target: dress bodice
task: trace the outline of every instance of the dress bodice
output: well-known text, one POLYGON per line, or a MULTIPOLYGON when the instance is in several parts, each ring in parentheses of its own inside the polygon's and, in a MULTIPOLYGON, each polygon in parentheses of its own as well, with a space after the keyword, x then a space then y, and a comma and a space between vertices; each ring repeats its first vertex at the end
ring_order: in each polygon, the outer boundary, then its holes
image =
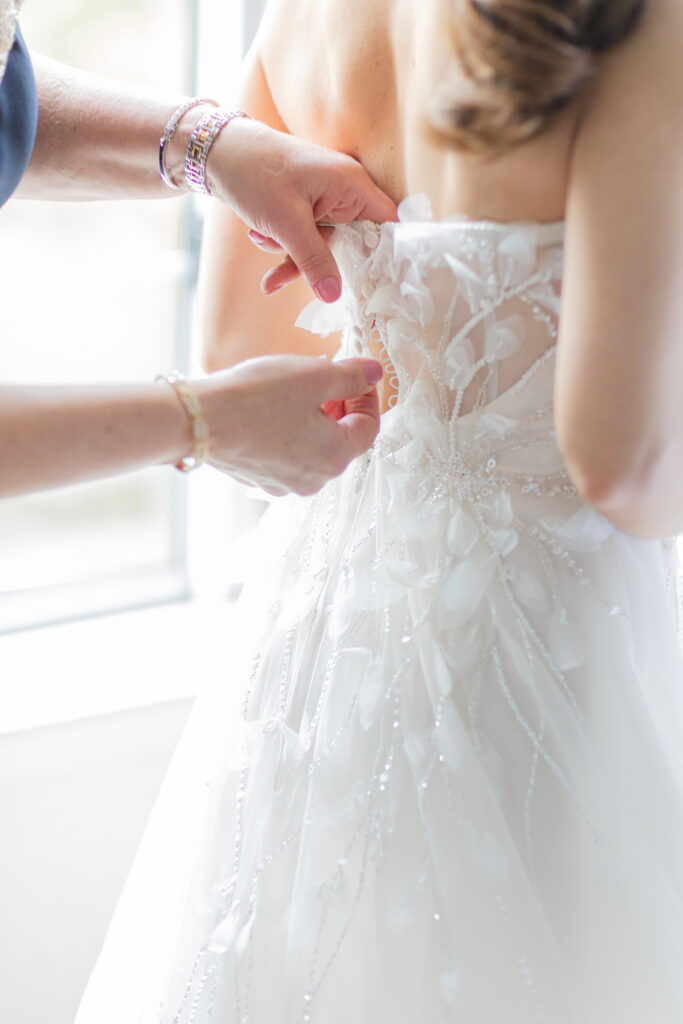
POLYGON ((560 498, 578 507, 577 496, 556 444, 553 419, 553 380, 563 264, 564 224, 496 223, 453 217, 434 223, 427 198, 418 196, 401 203, 398 223, 346 225, 336 230, 335 251, 345 283, 343 298, 332 308, 314 302, 301 316, 298 323, 320 333, 343 329, 341 356, 377 356, 385 363, 390 393, 376 450, 404 478, 397 487, 433 475, 461 481, 462 497, 472 500, 500 492, 560 498))
POLYGON ((431 389, 439 414, 447 420, 488 406, 552 351, 557 334, 563 255, 564 224, 474 222, 458 216, 434 222, 426 197, 416 195, 399 206, 399 222, 378 226, 368 222, 338 227, 334 245, 345 282, 344 296, 333 308, 313 304, 298 322, 320 332, 346 327, 345 354, 370 355, 379 351, 390 373, 390 406, 407 400, 415 388, 431 389))

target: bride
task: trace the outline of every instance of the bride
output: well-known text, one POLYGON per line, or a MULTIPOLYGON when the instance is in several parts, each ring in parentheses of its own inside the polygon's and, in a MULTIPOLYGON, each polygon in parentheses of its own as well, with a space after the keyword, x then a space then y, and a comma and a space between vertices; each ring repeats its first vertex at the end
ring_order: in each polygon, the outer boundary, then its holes
POLYGON ((247 63, 241 103, 263 121, 357 156, 401 207, 399 224, 358 223, 336 229, 334 243, 346 289, 333 313, 307 302, 288 265, 257 251, 229 212, 214 213, 206 241, 202 281, 208 365, 213 369, 266 350, 379 355, 386 366, 383 427, 374 449, 315 497, 274 501, 259 530, 238 633, 226 639, 224 687, 199 696, 77 1018, 77 1024, 533 1024, 681 1024, 683 1009, 683 674, 678 642, 675 534, 683 528, 683 406, 680 401, 683 246, 680 193, 683 7, 675 0, 272 0, 247 63))

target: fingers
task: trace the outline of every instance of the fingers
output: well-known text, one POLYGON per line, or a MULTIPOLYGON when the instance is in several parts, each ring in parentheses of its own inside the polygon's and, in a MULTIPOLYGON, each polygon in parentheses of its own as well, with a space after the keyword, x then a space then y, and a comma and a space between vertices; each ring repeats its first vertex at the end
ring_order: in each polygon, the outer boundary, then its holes
POLYGON ((329 219, 336 223, 345 223, 351 220, 370 220, 380 223, 398 220, 397 206, 390 198, 375 185, 367 171, 358 162, 358 181, 346 196, 343 205, 331 208, 328 213, 329 219))
POLYGON ((374 389, 365 395, 346 403, 347 413, 336 425, 342 432, 346 454, 349 461, 366 451, 373 443, 378 433, 380 426, 380 416, 378 396, 374 389))
POLYGON ((366 451, 374 442, 380 427, 379 397, 375 385, 381 378, 384 369, 377 361, 356 359, 341 361, 331 364, 337 372, 330 385, 334 390, 322 408, 327 417, 332 420, 335 433, 335 445, 342 461, 342 470, 354 458, 366 451))
POLYGON ((396 204, 387 196, 373 185, 373 190, 369 193, 368 197, 359 214, 357 219, 366 219, 381 223, 388 221, 397 221, 398 215, 396 204))
MULTIPOLYGON (((300 271, 290 256, 286 255, 280 264, 270 270, 263 278, 261 282, 261 288, 265 294, 272 295, 283 287, 292 283, 300 277, 300 271)), ((283 248, 271 238, 267 238, 255 231, 249 231, 249 237, 263 252, 274 253, 283 252, 283 248)), ((317 223, 317 228, 322 238, 326 241, 331 237, 333 230, 333 225, 317 223)))
POLYGON ((335 260, 326 242, 317 227, 312 210, 308 207, 300 210, 281 227, 278 233, 278 240, 302 275, 319 298, 324 302, 334 302, 341 296, 341 277, 335 260))
POLYGON ((298 279, 300 275, 298 269, 290 257, 286 257, 282 262, 268 272, 263 278, 261 282, 261 287, 263 292, 268 295, 273 294, 285 286, 298 279))
POLYGON ((260 233, 251 228, 247 233, 250 240, 262 251, 274 254, 283 252, 282 246, 273 239, 260 233))

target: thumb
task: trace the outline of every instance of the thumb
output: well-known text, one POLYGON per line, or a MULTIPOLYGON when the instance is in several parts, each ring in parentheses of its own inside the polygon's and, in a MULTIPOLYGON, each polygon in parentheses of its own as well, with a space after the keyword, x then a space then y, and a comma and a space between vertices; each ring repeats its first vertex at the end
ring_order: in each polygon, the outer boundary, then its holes
POLYGON ((383 375, 383 366, 378 362, 371 359, 361 359, 355 358, 336 361, 327 361, 325 365, 326 373, 326 379, 324 388, 323 401, 346 401, 366 395, 381 379, 383 375))
POLYGON ((366 451, 372 444, 379 430, 380 422, 379 402, 376 390, 374 389, 364 395, 346 402, 347 413, 337 424, 343 435, 349 459, 356 457, 366 451))
POLYGON ((311 210, 308 206, 299 216, 288 220, 278 233, 277 241, 289 255, 299 271, 319 298, 324 302, 335 302, 341 295, 341 277, 335 260, 328 246, 316 224, 311 210))

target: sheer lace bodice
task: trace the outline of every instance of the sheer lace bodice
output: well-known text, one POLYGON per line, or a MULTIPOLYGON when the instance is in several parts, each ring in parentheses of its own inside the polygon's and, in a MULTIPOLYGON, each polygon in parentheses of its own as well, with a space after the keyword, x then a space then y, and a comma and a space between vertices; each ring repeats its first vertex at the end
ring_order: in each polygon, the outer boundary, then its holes
POLYGON ((391 405, 409 399, 414 386, 429 387, 440 418, 450 420, 491 403, 523 376, 539 358, 555 346, 560 302, 559 293, 562 273, 564 225, 560 223, 544 225, 473 222, 457 217, 434 223, 426 196, 406 200, 399 209, 401 223, 379 226, 369 223, 337 229, 336 248, 348 287, 337 309, 314 304, 315 316, 304 314, 298 323, 318 331, 353 325, 344 347, 347 354, 368 355, 379 345, 390 374, 391 405))

